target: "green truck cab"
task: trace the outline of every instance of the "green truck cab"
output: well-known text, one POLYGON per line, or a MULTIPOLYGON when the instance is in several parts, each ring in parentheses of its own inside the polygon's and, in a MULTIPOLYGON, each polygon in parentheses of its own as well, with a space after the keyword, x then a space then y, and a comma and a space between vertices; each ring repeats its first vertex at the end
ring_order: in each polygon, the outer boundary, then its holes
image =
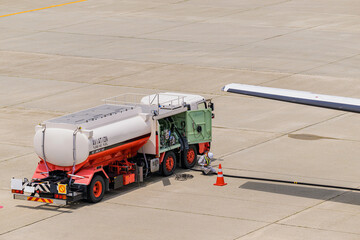
MULTIPOLYGON (((159 113, 155 118, 156 121, 154 129, 156 129, 155 147, 156 151, 155 155, 159 157, 160 166, 159 167, 161 173, 166 176, 171 175, 174 171, 174 164, 183 168, 191 168, 195 166, 198 154, 203 154, 210 149, 212 138, 212 124, 214 105, 210 99, 206 99, 199 95, 172 93, 162 93, 155 104, 159 106, 159 113), (168 113, 161 112, 161 110, 168 110, 168 113)), ((152 98, 156 95, 150 95, 143 101, 147 101, 152 98)))

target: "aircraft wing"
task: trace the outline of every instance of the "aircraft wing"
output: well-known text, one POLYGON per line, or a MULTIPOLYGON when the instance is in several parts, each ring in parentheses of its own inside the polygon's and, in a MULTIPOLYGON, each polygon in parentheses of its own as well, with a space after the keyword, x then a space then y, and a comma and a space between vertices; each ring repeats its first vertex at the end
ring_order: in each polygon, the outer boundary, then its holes
POLYGON ((295 103, 320 107, 352 112, 360 113, 360 99, 335 96, 318 94, 304 91, 300 91, 284 89, 249 85, 232 83, 224 86, 221 90, 228 92, 259 97, 277 100, 282 101, 295 103))

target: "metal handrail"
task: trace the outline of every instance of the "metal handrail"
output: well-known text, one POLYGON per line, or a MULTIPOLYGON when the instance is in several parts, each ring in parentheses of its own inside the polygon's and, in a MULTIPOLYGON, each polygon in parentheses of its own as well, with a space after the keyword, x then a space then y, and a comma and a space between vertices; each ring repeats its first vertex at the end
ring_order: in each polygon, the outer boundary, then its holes
POLYGON ((125 93, 127 94, 123 94, 108 98, 102 100, 107 104, 113 104, 120 105, 118 104, 133 105, 155 105, 158 107, 157 108, 158 113, 160 109, 170 109, 172 110, 185 105, 185 96, 183 96, 172 94, 160 93, 152 95, 139 94, 135 93, 125 93), (164 95, 168 96, 172 96, 175 98, 164 102, 160 102, 160 97, 164 95), (148 103, 142 103, 141 100, 148 95, 148 103))

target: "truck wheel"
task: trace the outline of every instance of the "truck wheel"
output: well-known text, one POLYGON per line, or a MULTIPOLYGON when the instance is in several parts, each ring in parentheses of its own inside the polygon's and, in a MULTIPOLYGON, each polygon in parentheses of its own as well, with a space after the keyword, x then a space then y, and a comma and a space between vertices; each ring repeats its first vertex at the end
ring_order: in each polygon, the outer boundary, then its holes
POLYGON ((197 150, 195 146, 194 145, 190 145, 188 150, 184 152, 182 160, 182 167, 186 169, 189 169, 195 166, 197 159, 197 150))
POLYGON ((174 153, 175 152, 169 151, 165 154, 162 164, 162 175, 167 176, 169 176, 173 174, 176 168, 176 157, 174 153))
POLYGON ((105 192, 105 182, 102 176, 98 175, 97 175, 95 176, 94 176, 88 188, 88 201, 94 203, 101 201, 104 196, 105 192))

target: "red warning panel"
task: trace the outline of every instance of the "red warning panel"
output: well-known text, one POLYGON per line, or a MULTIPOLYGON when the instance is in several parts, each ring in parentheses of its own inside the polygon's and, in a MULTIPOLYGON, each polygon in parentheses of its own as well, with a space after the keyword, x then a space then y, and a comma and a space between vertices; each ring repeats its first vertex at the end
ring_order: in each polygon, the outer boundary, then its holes
POLYGON ((53 200, 51 199, 40 198, 34 197, 28 197, 27 200, 30 201, 34 201, 46 203, 53 203, 53 200))
POLYGON ((125 185, 135 182, 135 174, 133 173, 131 174, 129 174, 123 175, 123 184, 125 185))

